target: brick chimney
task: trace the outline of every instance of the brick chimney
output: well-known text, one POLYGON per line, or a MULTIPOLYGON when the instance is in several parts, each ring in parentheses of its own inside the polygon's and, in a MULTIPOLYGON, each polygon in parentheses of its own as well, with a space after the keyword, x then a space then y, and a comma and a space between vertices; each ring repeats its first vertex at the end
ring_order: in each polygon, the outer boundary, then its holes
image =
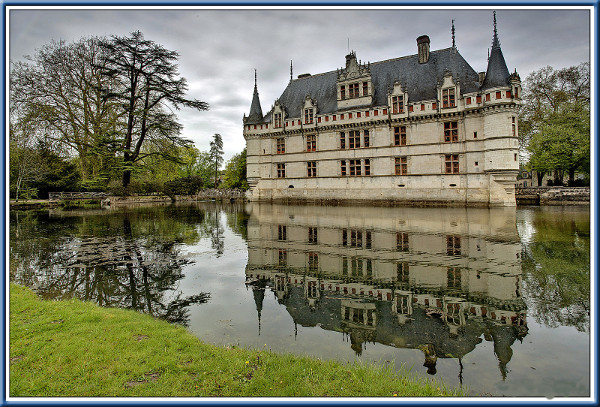
POLYGON ((430 40, 428 36, 426 35, 422 35, 417 38, 418 56, 418 61, 420 64, 427 63, 429 59, 430 49, 430 40))

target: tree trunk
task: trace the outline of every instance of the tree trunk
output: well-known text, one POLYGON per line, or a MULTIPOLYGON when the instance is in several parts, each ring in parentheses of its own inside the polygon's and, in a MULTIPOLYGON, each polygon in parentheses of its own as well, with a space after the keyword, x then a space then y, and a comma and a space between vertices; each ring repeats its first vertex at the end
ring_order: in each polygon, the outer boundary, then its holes
POLYGON ((571 186, 573 186, 575 181, 575 169, 569 169, 568 173, 569 177, 568 185, 571 186))

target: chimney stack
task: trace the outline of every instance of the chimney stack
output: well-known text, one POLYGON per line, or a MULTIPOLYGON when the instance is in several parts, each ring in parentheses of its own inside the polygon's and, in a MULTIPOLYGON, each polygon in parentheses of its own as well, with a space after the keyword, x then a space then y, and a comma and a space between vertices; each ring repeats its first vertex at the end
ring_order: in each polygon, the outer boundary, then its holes
POLYGON ((420 64, 427 63, 429 59, 430 49, 430 40, 428 36, 427 35, 423 35, 417 38, 418 54, 418 61, 420 64))

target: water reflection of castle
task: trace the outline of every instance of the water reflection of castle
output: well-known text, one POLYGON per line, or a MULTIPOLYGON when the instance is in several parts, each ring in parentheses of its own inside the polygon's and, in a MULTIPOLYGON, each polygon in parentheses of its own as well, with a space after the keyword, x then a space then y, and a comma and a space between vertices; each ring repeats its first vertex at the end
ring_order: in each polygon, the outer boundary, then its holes
POLYGON ((428 373, 435 374, 436 358, 456 358, 460 359, 484 340, 492 341, 502 375, 506 377, 506 366, 512 357, 512 344, 526 335, 526 307, 520 293, 521 275, 520 254, 521 248, 517 233, 514 209, 438 208, 377 208, 249 205, 247 283, 253 286, 259 319, 265 288, 270 288, 297 324, 347 333, 354 351, 360 355, 366 343, 375 342, 401 348, 413 348, 423 350, 428 373))

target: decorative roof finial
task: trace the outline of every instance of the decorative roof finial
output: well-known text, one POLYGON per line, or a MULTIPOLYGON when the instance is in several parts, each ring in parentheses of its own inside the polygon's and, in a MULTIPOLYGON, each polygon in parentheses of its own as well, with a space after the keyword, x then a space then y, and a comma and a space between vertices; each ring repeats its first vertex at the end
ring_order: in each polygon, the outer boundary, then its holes
POLYGON ((455 48, 456 48, 455 39, 455 32, 454 19, 452 19, 452 27, 451 31, 452 35, 452 47, 455 48))
POLYGON ((292 66, 293 61, 291 59, 290 64, 290 81, 294 80, 293 79, 293 64, 292 66))
POLYGON ((255 67, 254 71, 255 69, 255 89, 257 89, 257 70, 255 67))
POLYGON ((492 47, 498 47, 500 46, 498 38, 497 27, 496 15, 496 11, 494 11, 493 14, 493 23, 494 27, 493 42, 492 47))

